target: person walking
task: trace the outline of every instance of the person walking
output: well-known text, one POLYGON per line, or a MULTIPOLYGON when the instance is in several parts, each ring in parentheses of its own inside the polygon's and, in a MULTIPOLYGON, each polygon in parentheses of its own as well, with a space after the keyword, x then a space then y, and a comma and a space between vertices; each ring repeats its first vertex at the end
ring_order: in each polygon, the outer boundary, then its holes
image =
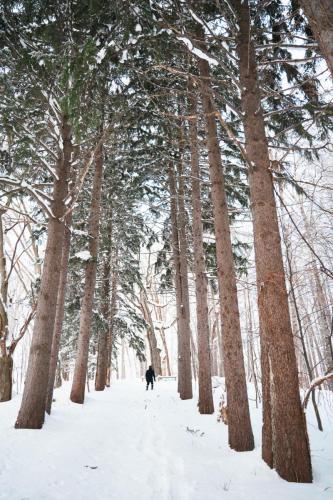
POLYGON ((147 384, 146 389, 147 391, 150 383, 151 385, 151 390, 153 390, 153 383, 156 378, 154 370, 152 366, 149 366, 148 370, 146 372, 146 376, 145 374, 147 384))

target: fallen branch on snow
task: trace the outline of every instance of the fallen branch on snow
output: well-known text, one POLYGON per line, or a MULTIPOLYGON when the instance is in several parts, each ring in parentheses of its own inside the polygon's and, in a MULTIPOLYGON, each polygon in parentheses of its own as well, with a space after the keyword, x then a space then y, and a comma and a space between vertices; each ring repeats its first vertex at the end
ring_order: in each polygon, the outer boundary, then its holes
POLYGON ((320 385, 324 382, 328 380, 333 379, 333 372, 329 373, 329 374, 318 377, 311 382, 310 386, 305 395, 302 406, 304 410, 305 409, 306 409, 311 393, 316 387, 320 385))

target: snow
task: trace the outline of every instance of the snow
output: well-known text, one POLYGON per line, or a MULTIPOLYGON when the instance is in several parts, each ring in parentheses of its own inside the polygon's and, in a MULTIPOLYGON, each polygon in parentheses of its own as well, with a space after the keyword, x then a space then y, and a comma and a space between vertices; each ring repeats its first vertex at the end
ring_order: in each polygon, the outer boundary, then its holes
POLYGON ((73 256, 84 261, 87 261, 91 259, 92 257, 89 251, 88 250, 85 250, 78 252, 73 256))
MULTIPOLYGON (((176 393, 176 383, 170 380, 157 382, 153 391, 146 391, 142 380, 116 381, 106 392, 88 392, 84 406, 69 402, 70 383, 55 391, 55 402, 42 430, 15 430, 13 426, 21 399, 17 395, 11 402, 0 404, 0 427, 1 443, 0 466, 0 498, 10 500, 72 500, 76 498, 83 500, 214 500, 219 499, 252 500, 315 500, 332 498, 333 484, 332 465, 333 459, 332 416, 324 418, 324 434, 315 429, 312 412, 308 412, 314 474, 314 485, 285 482, 260 459, 261 412, 252 405, 251 412, 257 447, 254 452, 238 453, 230 450, 227 444, 227 426, 217 422, 216 415, 201 416, 196 409, 197 400, 181 401, 176 393)), ((219 387, 215 391, 215 407, 218 407, 219 391, 219 387)), ((328 406, 328 412, 332 412, 332 406, 328 406)))
POLYGON ((192 53, 201 59, 205 60, 212 65, 217 66, 219 64, 217 60, 209 56, 204 52, 198 48, 194 47, 193 43, 187 38, 182 36, 183 37, 178 37, 179 40, 183 42, 191 53, 192 53))
POLYGON ((189 9, 189 11, 194 20, 196 21, 203 26, 204 26, 204 22, 196 15, 192 9, 189 9))
POLYGON ((98 52, 96 55, 96 60, 99 65, 103 60, 105 58, 106 52, 106 48, 104 47, 102 47, 98 52))

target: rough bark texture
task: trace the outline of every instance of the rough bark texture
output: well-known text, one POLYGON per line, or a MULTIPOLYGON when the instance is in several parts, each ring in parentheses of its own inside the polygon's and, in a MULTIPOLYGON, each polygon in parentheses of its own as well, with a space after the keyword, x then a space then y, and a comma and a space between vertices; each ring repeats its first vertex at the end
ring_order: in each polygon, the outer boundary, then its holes
POLYGON ((333 78, 333 4, 332 0, 300 0, 300 4, 308 20, 314 35, 319 44, 321 52, 325 58, 333 78))
POLYGON ((180 395, 181 399, 189 399, 193 397, 192 386, 191 351, 191 338, 190 315, 187 258, 188 254, 187 245, 186 222, 185 197, 185 190, 183 156, 184 142, 182 128, 180 128, 179 145, 180 158, 177 164, 177 181, 178 186, 177 193, 178 217, 177 219, 178 223, 179 257, 181 280, 181 312, 183 319, 183 326, 184 326, 180 340, 181 344, 181 360, 180 360, 182 376, 180 388, 180 395))
MULTIPOLYGON (((230 447, 238 451, 245 451, 254 449, 254 442, 249 411, 243 350, 240 326, 235 269, 232 248, 224 176, 221 160, 213 100, 210 84, 210 72, 207 60, 200 59, 198 63, 201 79, 201 89, 203 108, 205 116, 209 163, 213 206, 216 246, 217 269, 221 314, 224 365, 226 381, 228 413, 228 431, 230 447)), ((203 34, 199 33, 200 38, 203 39, 203 34)))
POLYGON ((70 397, 71 401, 81 405, 84 401, 87 369, 88 363, 89 345, 93 304, 96 278, 99 235, 100 210, 103 170, 103 147, 101 143, 96 154, 95 169, 92 192, 88 231, 89 237, 89 251, 91 256, 86 265, 85 272, 85 280, 84 293, 80 315, 80 323, 77 352, 74 373, 73 382, 70 397))
POLYGON ((65 299, 68 269, 68 263, 70 251, 71 232, 70 227, 72 218, 71 213, 66 218, 64 232, 64 236, 62 253, 61 270, 58 294, 55 320, 50 362, 49 377, 46 401, 46 412, 50 415, 52 405, 53 395, 58 359, 59 350, 64 314, 65 299))
POLYGON ((67 194, 72 150, 71 137, 71 128, 65 116, 62 123, 62 132, 63 150, 56 167, 58 179, 54 183, 52 209, 53 217, 49 219, 47 242, 41 283, 30 351, 24 391, 20 410, 15 424, 15 428, 42 428, 45 416, 45 408, 53 333, 61 268, 62 249, 64 232, 64 224, 62 220, 66 208, 64 202, 67 194))
POLYGON ((110 248, 110 252, 107 252, 103 268, 103 276, 102 293, 103 301, 101 309, 101 312, 107 326, 99 332, 98 347, 97 365, 96 369, 95 388, 96 391, 102 391, 105 389, 107 378, 108 359, 107 342, 109 328, 110 310, 110 273, 111 269, 110 262, 111 246, 110 248))
POLYGON ((12 397, 12 380, 13 360, 11 355, 0 356, 0 402, 10 401, 12 397))
POLYGON ((261 104, 254 48, 251 38, 250 17, 248 0, 231 0, 238 18, 239 28, 237 39, 237 50, 239 64, 246 147, 249 164, 248 170, 253 221, 255 254, 258 290, 259 315, 264 355, 268 357, 265 362, 263 373, 269 366, 269 393, 267 379, 265 388, 264 413, 271 412, 271 436, 265 436, 266 430, 264 426, 263 443, 271 441, 271 455, 263 451, 263 457, 286 480, 300 482, 312 482, 312 477, 309 444, 304 413, 301 407, 299 392, 297 367, 288 304, 278 222, 263 115, 261 104))
POLYGON ((201 203, 200 173, 198 143, 197 140, 197 102, 194 85, 192 79, 189 79, 188 87, 189 95, 189 114, 192 118, 189 123, 189 141, 191 157, 191 179, 192 211, 192 226, 193 238, 196 304, 199 372, 198 376, 199 390, 199 398, 198 407, 200 413, 214 413, 214 408, 212 390, 210 358, 208 308, 207 301, 208 297, 207 288, 207 282, 205 262, 203 242, 203 227, 201 217, 202 208, 201 203))
POLYGON ((182 304, 187 300, 183 296, 184 289, 182 286, 182 273, 180 259, 178 224, 178 211, 177 192, 174 166, 170 162, 168 170, 168 177, 170 196, 171 230, 174 278, 176 294, 178 345, 178 389, 181 399, 190 399, 193 397, 192 390, 191 366, 188 368, 184 362, 185 354, 183 351, 185 345, 183 338, 187 339, 189 335, 189 342, 188 349, 190 349, 191 333, 189 322, 189 318, 185 314, 186 310, 182 304))

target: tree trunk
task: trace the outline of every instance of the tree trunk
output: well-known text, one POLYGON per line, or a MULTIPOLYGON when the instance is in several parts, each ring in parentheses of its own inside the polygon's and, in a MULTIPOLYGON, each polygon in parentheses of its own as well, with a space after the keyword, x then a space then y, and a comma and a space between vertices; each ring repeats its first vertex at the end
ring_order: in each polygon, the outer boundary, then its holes
MULTIPOLYGON (((315 263, 311 266, 310 275, 311 276, 310 283, 311 291, 314 298, 317 309, 317 318, 320 342, 320 348, 321 370, 325 372, 329 372, 333 366, 333 353, 331 341, 331 320, 329 307, 323 285, 321 281, 319 271, 315 263)), ((301 208, 301 212, 305 227, 305 235, 307 240, 311 246, 315 246, 315 239, 313 235, 312 227, 302 205, 301 208)), ((326 389, 333 390, 333 380, 327 380, 325 384, 326 389)), ((310 256, 312 258, 311 253, 310 256)))
POLYGON ((156 375, 162 375, 160 350, 157 346, 157 341, 153 322, 147 299, 146 291, 143 289, 141 289, 140 296, 140 304, 143 315, 147 325, 147 336, 150 350, 151 362, 156 375))
POLYGON ((214 289, 212 283, 210 283, 210 291, 212 306, 212 314, 213 316, 212 321, 216 326, 216 330, 218 341, 218 349, 219 357, 218 370, 218 374, 221 378, 225 376, 224 370, 223 357, 223 352, 222 337, 220 329, 221 317, 219 310, 219 305, 215 301, 215 294, 214 289))
POLYGON ((170 196, 171 230, 173 257, 174 278, 176 294, 177 319, 178 341, 178 390, 181 399, 190 399, 193 397, 192 390, 191 367, 187 365, 187 360, 191 356, 187 353, 190 348, 191 331, 189 323, 189 318, 186 314, 187 308, 183 306, 186 302, 186 297, 182 296, 186 288, 182 284, 182 280, 184 269, 181 268, 178 222, 178 211, 177 192, 175 174, 173 164, 169 163, 168 176, 170 196), (187 348, 187 352, 182 351, 187 348))
POLYGON ((214 412, 211 375, 211 355, 209 341, 209 332, 208 309, 207 301, 208 299, 206 269, 203 242, 203 227, 201 217, 202 208, 201 205, 201 197, 199 155, 197 136, 197 101, 193 81, 190 77, 188 84, 189 100, 189 114, 192 118, 189 122, 189 142, 191 157, 191 180, 192 212, 192 223, 194 260, 196 303, 199 375, 198 377, 199 391, 199 400, 198 404, 199 412, 203 414, 210 414, 214 412))
POLYGON ((0 356, 0 402, 4 402, 12 400, 12 380, 13 360, 11 355, 0 356))
POLYGON ((94 179, 93 183, 88 233, 89 235, 89 244, 90 260, 87 262, 85 270, 85 284, 80 316, 80 326, 78 340, 78 347, 75 365, 73 381, 70 397, 71 401, 80 404, 84 402, 86 380, 89 350, 89 345, 95 284, 96 280, 97 264, 99 237, 100 213, 103 170, 103 146, 101 143, 96 154, 94 179))
POLYGON ((106 386, 110 387, 111 380, 112 360, 113 337, 114 337, 113 330, 114 332, 114 321, 117 310, 117 291, 118 285, 117 256, 118 252, 116 248, 115 255, 112 261, 112 266, 111 291, 111 299, 110 312, 109 327, 107 339, 107 359, 108 363, 107 367, 106 386))
POLYGON ((106 323, 106 327, 100 330, 98 342, 98 351, 96 372, 95 385, 95 391, 103 391, 105 388, 107 377, 108 360, 107 343, 108 334, 109 330, 110 310, 110 257, 112 252, 108 251, 104 262, 103 271, 102 298, 103 302, 101 308, 102 315, 106 323))
MULTIPOLYGON (((201 78, 201 88, 203 108, 205 116, 207 141, 213 206, 216 246, 217 272, 219 288, 224 364, 227 394, 229 446, 237 451, 245 451, 254 449, 254 442, 250 419, 244 362, 237 293, 236 275, 232 249, 225 184, 215 117, 215 113, 211 88, 209 64, 205 59, 199 59, 198 64, 201 78)), ((202 26, 200 36, 203 41, 202 26)))
POLYGON ((59 364, 58 362, 56 369, 56 374, 55 379, 54 388, 60 388, 62 385, 61 368, 60 362, 59 364))
POLYGON ((179 251, 181 282, 181 311, 183 319, 184 328, 180 339, 181 345, 180 351, 182 356, 180 361, 182 374, 180 390, 180 395, 181 399, 190 399, 193 397, 192 386, 191 351, 191 340, 190 313, 189 298, 188 275, 188 267, 187 263, 188 253, 186 227, 185 192, 184 169, 184 145, 183 130, 180 126, 179 143, 179 149, 180 157, 176 164, 176 175, 178 187, 177 192, 178 218, 178 231, 179 251))
MULTIPOLYGON (((333 357, 331 339, 330 335, 331 331, 331 321, 329 307, 325 295, 322 283, 321 282, 319 272, 315 264, 312 270, 316 294, 316 302, 318 306, 318 322, 321 340, 321 350, 323 357, 323 361, 325 373, 332 371, 333 365, 333 357)), ((327 389, 333 391, 333 379, 325 381, 327 389)))
POLYGON ((43 270, 31 345, 24 391, 20 410, 15 424, 15 428, 41 428, 44 422, 46 399, 48 385, 51 349, 53 336, 58 292, 61 270, 61 265, 64 230, 64 224, 62 220, 66 209, 64 201, 67 195, 72 151, 71 134, 71 128, 65 116, 62 122, 62 131, 63 150, 58 160, 56 170, 58 179, 54 181, 52 208, 53 217, 48 220, 48 233, 43 270))
POLYGON ((308 20, 314 35, 319 44, 322 54, 325 58, 333 78, 333 4, 332 0, 300 0, 300 4, 308 20))
POLYGON ((309 446, 305 417, 300 401, 297 368, 288 304, 277 214, 265 127, 262 109, 253 42, 251 37, 250 14, 248 0, 230 0, 238 18, 239 28, 237 39, 237 52, 239 60, 240 81, 246 148, 249 164, 248 172, 254 233, 254 242, 257 277, 260 326, 262 335, 262 348, 267 359, 263 365, 269 369, 269 393, 267 383, 264 391, 264 415, 270 412, 271 434, 268 426, 269 437, 263 436, 263 458, 286 480, 300 482, 312 482, 312 476, 309 446), (271 456, 265 447, 271 439, 271 456))
MULTIPOLYGON (((171 370, 169 354, 168 348, 166 340, 165 329, 161 326, 159 330, 165 354, 166 367, 166 371, 168 376, 171 376, 171 370)), ((156 317, 160 323, 161 325, 163 324, 163 317, 159 299, 158 294, 155 290, 154 296, 153 294, 154 301, 156 305, 154 307, 156 317)))
POLYGON ((6 262, 4 244, 4 239, 3 216, 6 210, 1 208, 0 209, 0 282, 1 286, 0 293, 0 402, 10 401, 12 397, 12 372, 13 364, 12 357, 8 355, 7 346, 8 326, 7 303, 8 280, 6 268, 6 262))
POLYGON ((48 385, 46 401, 46 412, 50 415, 52 405, 53 395, 58 359, 59 351, 64 315, 65 300, 67 280, 68 270, 68 264, 70 252, 71 233, 70 229, 72 217, 71 212, 66 218, 64 232, 64 237, 62 253, 61 270, 59 285, 55 320, 51 354, 48 385))

